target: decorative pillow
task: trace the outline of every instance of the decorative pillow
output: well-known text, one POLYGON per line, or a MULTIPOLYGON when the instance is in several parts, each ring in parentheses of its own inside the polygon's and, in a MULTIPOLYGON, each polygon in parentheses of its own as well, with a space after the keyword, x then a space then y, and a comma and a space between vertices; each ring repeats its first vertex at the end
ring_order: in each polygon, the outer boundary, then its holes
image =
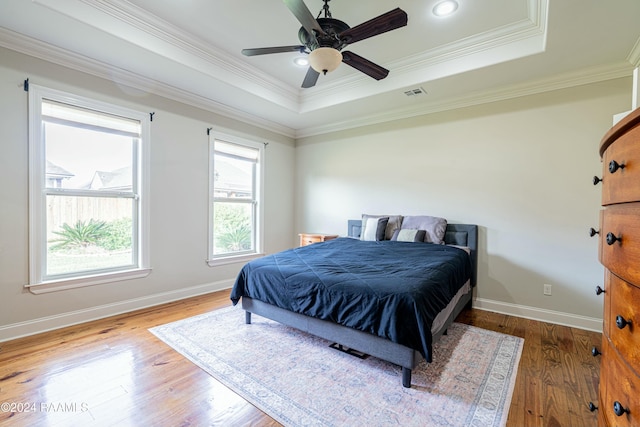
POLYGON ((392 238, 393 234, 396 229, 400 229, 403 217, 400 215, 376 215, 362 214, 362 226, 361 235, 364 231, 365 224, 367 219, 372 218, 382 218, 387 217, 388 221, 384 237, 384 238, 380 240, 389 240, 392 238))
POLYGON ((401 229, 410 229, 425 230, 426 234, 425 235, 424 242, 429 242, 439 244, 443 244, 447 224, 447 220, 443 218, 428 216, 405 216, 402 222, 401 229))
POLYGON ((412 242, 423 242, 426 234, 425 230, 407 229, 400 229, 395 231, 391 240, 397 241, 412 242))
POLYGON ((385 239, 385 232, 389 219, 388 217, 380 217, 378 218, 370 217, 362 220, 362 225, 361 236, 361 240, 372 241, 379 241, 385 239))

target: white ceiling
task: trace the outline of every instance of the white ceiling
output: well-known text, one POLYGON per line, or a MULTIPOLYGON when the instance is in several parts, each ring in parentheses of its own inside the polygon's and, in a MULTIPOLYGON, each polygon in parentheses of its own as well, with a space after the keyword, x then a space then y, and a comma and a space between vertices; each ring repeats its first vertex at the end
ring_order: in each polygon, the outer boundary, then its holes
MULTIPOLYGON (((348 49, 390 70, 388 78, 377 81, 344 64, 332 73, 320 77, 315 88, 300 89, 306 70, 293 64, 297 52, 245 57, 239 52, 245 48, 297 45, 300 24, 280 0, 1 0, 0 5, 0 45, 113 80, 124 86, 150 91, 258 125, 294 138, 564 87, 630 75, 640 64, 640 0, 459 0, 458 13, 446 18, 435 17, 430 11, 439 0, 405 0, 377 1, 331 0, 332 16, 354 26, 397 7, 408 13, 408 26, 349 45, 348 49), (427 94, 408 97, 404 91, 421 87, 427 94)), ((323 0, 304 0, 314 17, 322 10, 323 0)))

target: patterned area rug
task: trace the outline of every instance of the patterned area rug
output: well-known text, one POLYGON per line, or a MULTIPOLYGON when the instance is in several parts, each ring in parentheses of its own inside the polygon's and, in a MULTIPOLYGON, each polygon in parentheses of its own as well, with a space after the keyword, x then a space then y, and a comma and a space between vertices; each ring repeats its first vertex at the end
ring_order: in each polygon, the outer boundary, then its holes
POLYGON ((255 315, 250 325, 244 324, 244 310, 238 307, 230 307, 150 329, 152 333, 244 398, 285 426, 498 426, 506 423, 524 339, 462 324, 454 323, 434 347, 433 363, 422 362, 413 372, 411 389, 401 387, 401 367, 370 357, 363 360, 328 347, 329 342, 255 315))

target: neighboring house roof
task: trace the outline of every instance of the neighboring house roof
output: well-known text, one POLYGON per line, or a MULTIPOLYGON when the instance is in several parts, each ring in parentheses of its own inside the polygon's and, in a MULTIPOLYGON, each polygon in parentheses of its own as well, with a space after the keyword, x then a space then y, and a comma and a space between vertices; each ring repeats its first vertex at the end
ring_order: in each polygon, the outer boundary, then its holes
POLYGON ((96 171, 89 185, 89 189, 100 190, 130 190, 132 187, 132 168, 129 166, 110 171, 96 171))
POLYGON ((47 178, 70 178, 74 176, 74 174, 48 160, 46 162, 46 174, 47 178))

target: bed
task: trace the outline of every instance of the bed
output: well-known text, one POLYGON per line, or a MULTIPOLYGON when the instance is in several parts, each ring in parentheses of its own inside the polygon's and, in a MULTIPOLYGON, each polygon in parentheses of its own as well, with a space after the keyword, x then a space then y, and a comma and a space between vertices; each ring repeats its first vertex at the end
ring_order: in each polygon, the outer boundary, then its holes
POLYGON ((428 243, 411 243, 387 240, 371 242, 360 240, 363 220, 348 220, 348 236, 265 256, 247 263, 240 272, 231 293, 234 305, 240 301, 246 317, 246 323, 250 325, 252 313, 277 321, 334 342, 337 348, 361 355, 370 355, 393 363, 402 367, 402 383, 404 387, 411 387, 411 372, 423 357, 430 363, 432 345, 447 329, 462 310, 472 305, 472 288, 476 285, 477 271, 477 226, 468 224, 447 224, 443 245, 428 243))

